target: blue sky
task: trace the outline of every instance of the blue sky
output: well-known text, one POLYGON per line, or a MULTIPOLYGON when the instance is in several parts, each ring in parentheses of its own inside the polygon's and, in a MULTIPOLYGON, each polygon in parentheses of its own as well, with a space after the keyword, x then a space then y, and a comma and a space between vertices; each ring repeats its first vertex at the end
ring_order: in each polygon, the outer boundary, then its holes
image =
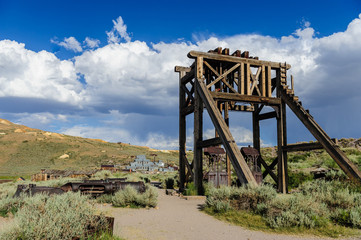
MULTIPOLYGON (((174 65, 190 65, 190 61, 186 56, 189 50, 207 51, 218 46, 247 50, 263 59, 286 62, 292 65, 291 73, 295 76, 296 93, 321 125, 331 137, 361 137, 361 130, 358 125, 361 120, 360 96, 361 82, 361 19, 361 2, 356 0, 335 1, 259 1, 255 4, 249 1, 105 1, 0 1, 0 117, 32 127, 74 135, 129 143, 163 149, 177 149, 178 119, 177 112, 178 76, 173 70, 174 65)), ((231 130, 240 146, 251 143, 251 127, 250 114, 232 114, 231 130)), ((289 110, 288 124, 289 142, 313 139, 289 110)), ((261 137, 264 145, 275 145, 275 122, 268 120, 261 124, 261 137)), ((208 119, 203 130, 209 138, 214 132, 208 119)), ((193 123, 189 116, 188 127, 193 123)), ((193 134, 190 126, 187 135, 193 134)))

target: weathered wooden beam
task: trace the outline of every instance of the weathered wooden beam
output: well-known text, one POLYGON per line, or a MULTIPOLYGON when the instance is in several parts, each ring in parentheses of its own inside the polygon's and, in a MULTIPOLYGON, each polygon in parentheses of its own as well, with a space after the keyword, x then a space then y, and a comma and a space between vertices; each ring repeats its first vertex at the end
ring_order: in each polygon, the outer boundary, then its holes
POLYGON ((271 111, 273 112, 269 112, 261 114, 258 115, 258 120, 264 120, 274 118, 278 117, 277 116, 277 115, 276 111, 271 111))
MULTIPOLYGON (((266 65, 271 66, 272 69, 278 69, 280 68, 280 64, 279 62, 275 62, 267 61, 238 57, 233 56, 216 54, 200 52, 196 51, 191 51, 188 53, 188 57, 194 59, 198 57, 202 57, 205 59, 210 59, 215 60, 232 62, 239 63, 248 63, 252 66, 259 66, 266 65)), ((287 69, 291 68, 291 65, 288 64, 286 65, 287 69)))
POLYGON ((213 138, 201 141, 198 142, 197 146, 203 148, 213 146, 217 146, 222 144, 222 140, 218 137, 214 137, 216 138, 213 138))
POLYGON ((235 171, 241 183, 252 183, 257 184, 257 183, 253 175, 243 157, 239 150, 237 145, 234 140, 230 131, 216 105, 210 93, 207 89, 205 83, 200 79, 196 79, 195 83, 197 87, 196 90, 202 99, 204 103, 217 132, 222 141, 224 147, 229 155, 231 161, 235 171))
POLYGON ((174 71, 177 72, 183 72, 187 73, 191 71, 191 67, 177 66, 175 66, 174 71))
POLYGON ((180 70, 185 68, 175 67, 175 71, 179 72, 179 170, 180 182, 179 187, 180 189, 184 189, 186 178, 185 164, 184 160, 186 151, 186 115, 182 113, 183 109, 183 107, 185 104, 185 96, 186 94, 182 86, 184 86, 181 82, 181 80, 187 72, 180 70))
MULTIPOLYGON (((319 142, 313 142, 311 143, 302 143, 288 144, 288 145, 284 147, 284 151, 290 152, 301 151, 308 151, 312 150, 323 149, 323 145, 319 142)), ((333 138, 332 141, 337 144, 337 139, 333 138)))
POLYGON ((243 102, 258 103, 262 103, 268 105, 278 105, 281 103, 281 99, 277 98, 272 98, 257 96, 248 95, 244 95, 236 93, 213 92, 210 92, 211 95, 214 99, 228 101, 243 102))
MULTIPOLYGON (((197 144, 203 140, 203 100, 200 96, 199 91, 199 85, 195 84, 194 86, 195 90, 194 105, 194 150, 193 148, 194 154, 194 161, 193 159, 194 167, 194 184, 196 188, 199 195, 203 195, 204 191, 203 186, 203 153, 202 148, 197 144)), ((204 84, 202 79, 203 75, 203 58, 199 56, 196 60, 196 79, 201 79, 202 83, 204 84)))

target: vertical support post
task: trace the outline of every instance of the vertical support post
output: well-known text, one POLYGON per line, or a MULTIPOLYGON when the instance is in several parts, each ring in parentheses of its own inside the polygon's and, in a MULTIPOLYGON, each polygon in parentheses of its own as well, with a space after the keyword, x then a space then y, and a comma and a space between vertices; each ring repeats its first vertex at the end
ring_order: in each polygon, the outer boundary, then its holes
POLYGON ((181 71, 179 74, 179 177, 180 183, 179 187, 180 191, 183 191, 185 186, 186 176, 185 161, 188 161, 185 157, 186 151, 186 115, 182 113, 182 110, 185 106, 185 92, 181 86, 182 86, 182 84, 181 79, 185 76, 185 72, 181 71))
POLYGON ((261 72, 261 93, 263 97, 266 97, 267 96, 266 91, 266 78, 265 65, 262 65, 261 72))
POLYGON ((253 126, 253 147, 259 151, 260 154, 260 123, 257 111, 258 107, 258 104, 254 104, 254 111, 252 112, 253 126))
MULTIPOLYGON (((287 170, 287 155, 286 151, 283 150, 283 147, 286 146, 287 142, 286 135, 286 117, 285 104, 283 100, 279 106, 279 113, 277 117, 277 149, 278 163, 277 167, 278 171, 278 191, 282 193, 287 193, 288 189, 287 182, 288 184, 287 175, 288 175, 287 170)), ((282 91, 281 80, 281 73, 279 68, 276 73, 277 89, 277 97, 280 98, 280 91, 282 91)))
MULTIPOLYGON (((259 114, 257 110, 258 110, 259 106, 258 104, 254 104, 254 111, 252 112, 253 132, 253 147, 258 150, 258 151, 261 155, 261 152, 260 147, 261 149, 260 142, 260 125, 259 114)), ((258 160, 257 164, 260 169, 261 169, 261 162, 259 161, 258 160)))
MULTIPOLYGON (((197 190, 198 195, 204 194, 203 184, 202 179, 203 181, 203 159, 202 148, 198 146, 198 142, 203 140, 203 103, 201 98, 199 95, 198 85, 196 84, 194 85, 195 89, 194 104, 195 105, 194 110, 194 183, 197 190)), ((196 60, 196 81, 203 78, 203 58, 199 56, 196 60)))
POLYGON ((252 95, 252 93, 250 91, 251 86, 250 85, 250 76, 251 78, 250 74, 252 74, 251 70, 250 69, 250 65, 248 62, 245 66, 246 81, 245 88, 246 88, 245 91, 246 95, 252 95))
MULTIPOLYGON (((226 162, 227 178, 227 182, 230 187, 231 185, 231 165, 229 156, 226 152, 226 162)), ((224 118, 227 125, 229 128, 229 102, 225 102, 224 105, 224 118)))
POLYGON ((267 66, 267 72, 266 70, 267 80, 267 97, 272 97, 272 81, 271 70, 271 66, 267 66))

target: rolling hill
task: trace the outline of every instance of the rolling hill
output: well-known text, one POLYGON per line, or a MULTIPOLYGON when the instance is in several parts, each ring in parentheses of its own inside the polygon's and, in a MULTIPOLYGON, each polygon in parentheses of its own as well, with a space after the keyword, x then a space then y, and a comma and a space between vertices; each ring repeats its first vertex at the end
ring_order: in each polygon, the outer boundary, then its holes
POLYGON ((136 146, 123 143, 112 143, 97 139, 93 139, 77 137, 39 130, 16 124, 4 119, 0 119, 0 176, 27 176, 39 172, 41 168, 50 169, 55 169, 66 170, 64 169, 79 170, 92 169, 99 168, 101 164, 116 164, 125 165, 132 161, 133 156, 145 154, 150 160, 154 158, 153 154, 156 154, 155 160, 161 160, 165 162, 174 163, 178 162, 178 151, 162 151, 140 146, 136 146))

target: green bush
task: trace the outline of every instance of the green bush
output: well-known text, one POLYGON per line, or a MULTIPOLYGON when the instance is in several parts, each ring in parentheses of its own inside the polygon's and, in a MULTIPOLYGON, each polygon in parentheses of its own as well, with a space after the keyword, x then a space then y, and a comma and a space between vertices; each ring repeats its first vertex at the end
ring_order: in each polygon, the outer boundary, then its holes
POLYGON ((107 178, 112 177, 112 172, 108 170, 101 170, 103 171, 99 171, 95 173, 92 177, 92 179, 103 179, 103 180, 107 178))
POLYGON ((191 183, 187 183, 186 187, 183 193, 186 196, 193 196, 198 195, 197 189, 196 188, 193 182, 189 182, 191 183))
POLYGON ((157 200, 158 194, 155 188, 148 185, 147 186, 146 191, 143 193, 138 193, 133 187, 129 186, 127 186, 124 190, 116 192, 114 196, 112 198, 112 205, 116 207, 125 207, 129 206, 134 207, 155 207, 157 204, 157 200))
POLYGON ((15 216, 14 220, 8 228, 0 235, 0 239, 55 239, 71 239, 76 236, 82 238, 86 236, 87 230, 88 228, 101 229, 105 229, 105 217, 95 217, 95 208, 91 205, 86 196, 82 196, 77 193, 64 193, 66 194, 49 196, 45 195, 37 195, 33 197, 26 197, 22 198, 22 204, 15 216))
POLYGON ((288 187, 291 189, 297 188, 298 186, 307 181, 311 181, 313 178, 311 174, 307 174, 303 172, 295 172, 289 171, 289 183, 288 187))
POLYGON ((172 178, 168 178, 165 180, 166 188, 167 189, 173 189, 174 187, 174 179, 172 178))
POLYGON ((299 187, 299 192, 292 194, 277 194, 272 187, 263 185, 259 186, 246 185, 239 188, 231 187, 209 188, 206 203, 207 207, 215 213, 223 213, 232 209, 241 211, 246 210, 262 216, 270 227, 275 228, 304 227, 309 228, 322 227, 327 225, 332 221, 337 224, 356 228, 361 228, 361 194, 358 187, 349 187, 347 183, 336 181, 329 182, 322 180, 318 180, 310 182, 306 182, 299 187))

